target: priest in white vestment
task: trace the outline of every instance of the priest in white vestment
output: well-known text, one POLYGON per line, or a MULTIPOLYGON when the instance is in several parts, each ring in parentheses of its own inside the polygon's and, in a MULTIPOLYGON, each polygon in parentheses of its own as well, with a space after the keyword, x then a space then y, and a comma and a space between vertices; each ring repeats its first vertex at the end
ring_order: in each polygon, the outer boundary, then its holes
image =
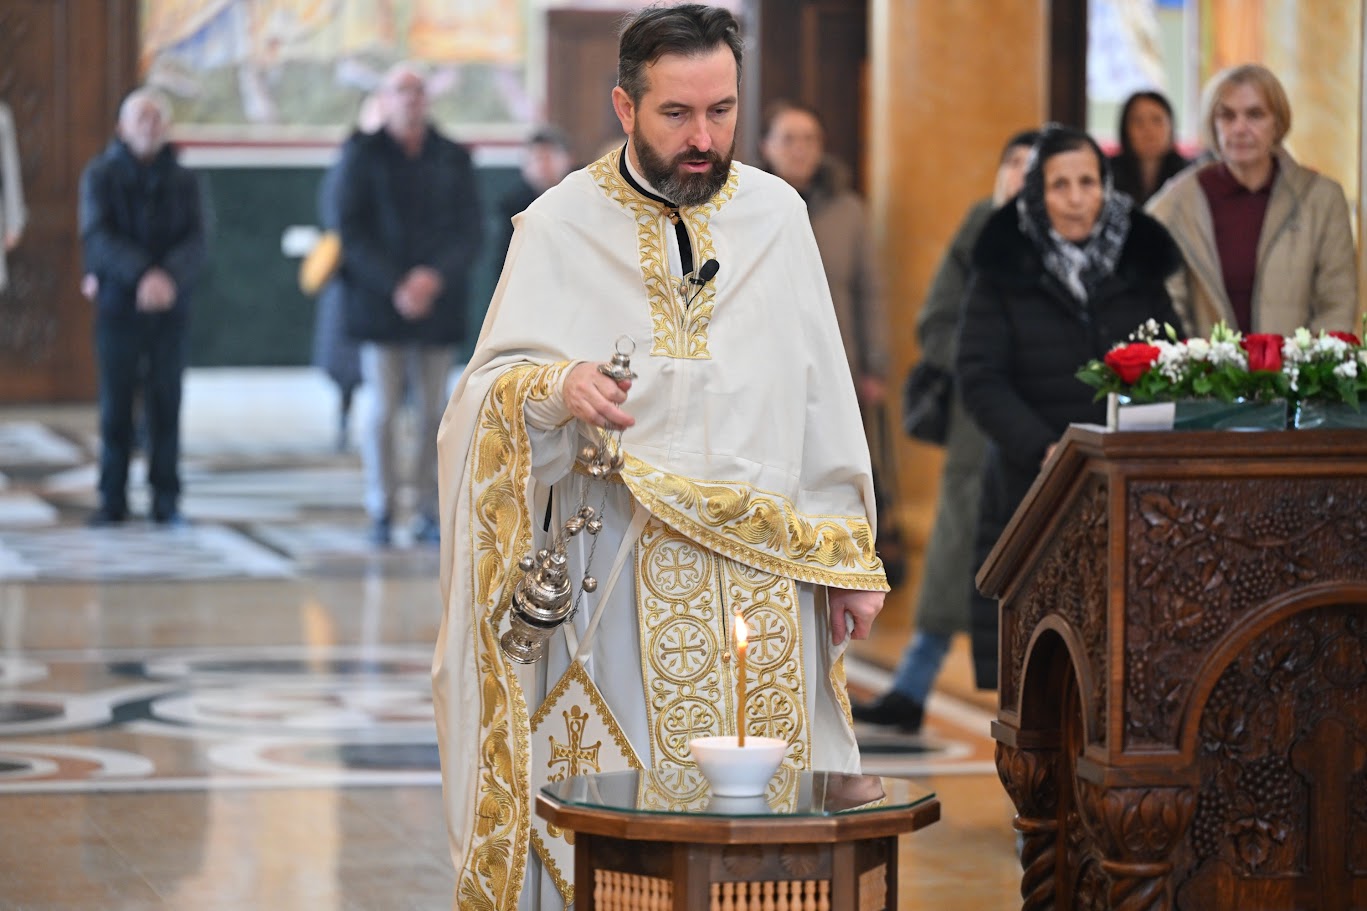
MULTIPOLYGON (((688 754, 688 740, 707 733, 776 736, 788 740, 787 769, 858 770, 842 658, 849 636, 866 637, 888 586, 874 550, 875 514, 869 459, 854 390, 817 248, 800 196, 780 179, 732 160, 741 44, 730 12, 695 5, 643 11, 624 32, 614 105, 629 141, 543 195, 515 220, 514 237, 479 342, 447 409, 439 434, 444 618, 432 669, 458 908, 556 909, 573 900, 573 845, 531 809, 539 786, 572 775, 637 768, 665 770, 668 791, 641 796, 662 806, 702 806, 709 793, 688 754), (550 638, 544 660, 518 665, 500 650, 522 557, 537 552, 583 504, 602 513, 603 532, 568 539, 577 611, 550 638), (601 442, 605 429, 622 429, 623 467, 606 480, 590 476, 577 456, 586 444, 601 442), (736 704, 731 646, 737 614, 750 628, 744 713, 736 704), (615 382, 597 370, 620 346, 632 347, 633 381, 615 382), (595 591, 579 590, 585 574, 599 580, 595 591)), ((778 775, 770 799, 786 800, 796 776, 778 775)))

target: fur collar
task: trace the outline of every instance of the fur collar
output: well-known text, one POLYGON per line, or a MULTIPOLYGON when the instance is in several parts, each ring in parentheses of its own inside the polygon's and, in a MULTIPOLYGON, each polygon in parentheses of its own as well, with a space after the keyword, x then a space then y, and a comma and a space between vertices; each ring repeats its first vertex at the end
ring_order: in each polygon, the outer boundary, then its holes
MULTIPOLYGON (((1038 287, 1046 274, 1040 253, 1019 228, 1015 203, 1012 199, 992 213, 973 251, 973 266, 997 283, 1014 287, 1038 287)), ((1131 212, 1131 227, 1114 275, 1127 285, 1164 280, 1182 265, 1181 253, 1165 228, 1152 217, 1136 209, 1131 212)))

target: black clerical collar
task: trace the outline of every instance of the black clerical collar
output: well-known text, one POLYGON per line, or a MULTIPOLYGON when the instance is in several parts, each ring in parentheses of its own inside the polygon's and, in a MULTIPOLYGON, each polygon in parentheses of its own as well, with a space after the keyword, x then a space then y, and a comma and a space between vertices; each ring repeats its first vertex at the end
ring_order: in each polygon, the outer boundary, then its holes
POLYGON ((629 148, 628 144, 624 144, 619 160, 619 170, 623 178, 635 192, 665 207, 667 215, 675 228, 680 253, 681 269, 685 277, 693 271, 693 258, 692 243, 685 224, 679 213, 679 206, 672 202, 647 189, 633 176, 628 162, 629 148))
POLYGON ((674 203, 644 187, 633 175, 629 163, 629 144, 624 144, 620 157, 619 164, 620 173, 629 186, 639 194, 666 207, 676 213, 679 207, 674 203))

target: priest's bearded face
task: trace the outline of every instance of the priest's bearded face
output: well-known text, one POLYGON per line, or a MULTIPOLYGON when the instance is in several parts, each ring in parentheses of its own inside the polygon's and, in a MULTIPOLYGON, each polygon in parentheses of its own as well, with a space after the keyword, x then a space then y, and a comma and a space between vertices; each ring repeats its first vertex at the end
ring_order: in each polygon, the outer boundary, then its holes
POLYGON ((715 195, 727 180, 734 150, 737 109, 737 86, 735 58, 724 44, 703 56, 664 55, 647 68, 649 86, 637 105, 619 88, 614 91, 614 103, 625 130, 629 133, 637 167, 649 183, 665 197, 681 206, 701 205, 715 195))

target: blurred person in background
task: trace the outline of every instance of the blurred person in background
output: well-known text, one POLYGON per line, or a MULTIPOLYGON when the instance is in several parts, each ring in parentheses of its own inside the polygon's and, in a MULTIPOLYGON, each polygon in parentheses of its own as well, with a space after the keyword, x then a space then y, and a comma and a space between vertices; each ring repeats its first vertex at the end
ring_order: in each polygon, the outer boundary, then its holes
MULTIPOLYGON (((1022 190, 1013 203, 991 214, 973 251, 973 274, 965 295, 957 367, 965 409, 988 438, 973 566, 980 567, 1069 424, 1079 422, 1104 423, 1106 403, 1094 401, 1094 391, 1074 377, 1076 370, 1090 359, 1099 358, 1150 319, 1175 324, 1176 316, 1164 282, 1181 266, 1180 253, 1161 223, 1133 208, 1129 197, 1113 190, 1107 160, 1092 137, 1078 129, 1050 124, 1043 129, 1031 155, 1022 190)), ((974 590, 971 611, 975 677, 980 688, 997 686, 997 604, 974 590)))
POLYGON ((1282 145, 1291 128, 1292 109, 1282 86, 1272 71, 1255 63, 1227 69, 1213 77, 1203 93, 1202 128, 1218 160, 1180 174, 1149 202, 1149 211, 1167 227, 1182 252, 1185 266, 1171 281, 1168 289, 1188 333, 1205 336, 1220 320, 1245 333, 1290 334, 1296 329, 1352 331, 1358 303, 1355 252, 1348 207, 1340 184, 1297 163, 1282 145))
POLYGON ((852 189, 847 167, 825 154, 824 124, 812 108, 784 99, 773 103, 765 113, 760 150, 763 166, 796 189, 805 202, 821 256, 860 404, 865 409, 882 404, 886 396, 886 376, 889 359, 887 342, 888 328, 866 213, 862 198, 852 189))
POLYGON ((518 179, 513 187, 499 199, 498 212, 502 234, 496 252, 500 268, 507 253, 513 233, 512 218, 522 212, 545 191, 558 184, 573 167, 568 135, 554 126, 542 126, 533 131, 525 143, 518 179))
POLYGON ((1141 91, 1133 94, 1126 100, 1121 110, 1118 127, 1118 134, 1121 151, 1111 158, 1114 188, 1131 196, 1136 207, 1141 207, 1170 179, 1189 165, 1190 161, 1178 152, 1175 145, 1175 122, 1171 105, 1163 95, 1155 91, 1141 91))
POLYGON ((16 248, 22 237, 27 221, 17 143, 17 133, 11 111, 7 104, 0 102, 0 243, 0 294, 8 285, 6 254, 16 248))
MULTIPOLYGON (((926 700, 947 655, 953 634, 969 630, 970 595, 974 571, 974 533, 979 507, 982 465, 986 439, 965 411, 955 383, 935 517, 924 560, 924 573, 916 602, 914 635, 901 657, 890 689, 873 701, 852 703, 853 718, 863 722, 896 727, 907 734, 921 730, 926 700)), ((974 203, 957 230, 938 267, 916 325, 922 356, 951 374, 956 362, 964 293, 971 273, 972 250, 992 213, 1019 194, 1031 150, 1040 133, 1032 130, 1014 134, 1003 147, 991 196, 974 203)))
POLYGON ((99 486, 100 504, 89 520, 95 527, 121 523, 128 519, 127 482, 135 434, 134 400, 141 386, 141 414, 146 426, 152 521, 165 525, 180 525, 180 415, 190 293, 206 261, 205 227, 200 188, 194 175, 178 163, 175 149, 166 141, 172 117, 168 100, 154 89, 141 88, 129 94, 120 107, 116 139, 86 167, 80 183, 79 220, 85 267, 96 306, 95 343, 98 365, 101 448, 99 486))
POLYGON ((889 358, 888 341, 889 330, 866 209, 860 196, 852 187, 847 167, 825 153, 825 128, 816 110, 788 99, 773 102, 765 111, 760 144, 761 166, 790 184, 804 200, 829 288, 848 364, 854 381, 873 466, 878 509, 883 518, 876 545, 890 584, 896 587, 905 575, 906 544, 894 510, 896 465, 884 409, 889 358))
POLYGON ((319 187, 318 210, 320 224, 325 233, 322 243, 334 245, 326 252, 332 261, 329 271, 331 275, 323 284, 318 297, 313 336, 312 359, 314 366, 324 370, 337 388, 339 395, 338 431, 336 446, 339 453, 347 448, 349 436, 349 421, 355 389, 362 383, 359 344, 347 333, 345 307, 345 288, 335 270, 340 263, 340 197, 338 184, 342 163, 350 147, 362 137, 372 135, 384 126, 379 96, 372 92, 362 100, 355 127, 344 142, 333 165, 325 172, 319 187))
POLYGON ((470 154, 465 148, 442 135, 429 120, 428 96, 422 74, 410 64, 398 64, 387 73, 378 91, 384 128, 347 144, 337 179, 347 330, 361 344, 361 375, 375 396, 361 439, 366 508, 371 521, 371 543, 382 547, 390 545, 398 486, 396 420, 408 386, 417 416, 418 451, 413 478, 418 493, 413 528, 415 541, 438 543, 436 437, 455 349, 465 338, 468 279, 483 240, 483 225, 470 154))

